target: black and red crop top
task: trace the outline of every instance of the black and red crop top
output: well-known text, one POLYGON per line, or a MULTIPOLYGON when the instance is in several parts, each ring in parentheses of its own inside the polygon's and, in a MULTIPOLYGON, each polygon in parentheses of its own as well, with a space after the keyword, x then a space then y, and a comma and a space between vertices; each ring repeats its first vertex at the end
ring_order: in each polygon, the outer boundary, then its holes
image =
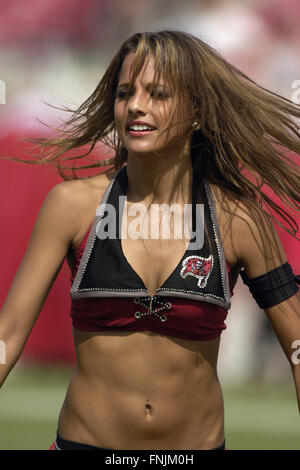
MULTIPOLYGON (((201 246, 193 245, 191 240, 184 255, 173 272, 152 297, 142 280, 127 261, 122 249, 120 237, 121 224, 127 185, 127 173, 125 165, 109 184, 98 207, 95 219, 75 253, 76 260, 71 273, 71 317, 75 328, 86 331, 151 331, 159 334, 191 340, 205 341, 217 338, 226 327, 225 320, 230 307, 233 288, 229 267, 225 259, 212 192, 208 184, 204 182, 202 188, 204 221, 207 228, 201 246), (119 221, 114 227, 116 236, 105 236, 104 226, 113 223, 110 208, 114 208, 114 220, 119 221), (208 246, 207 233, 211 240, 211 247, 208 246)), ((193 183, 193 227, 195 227, 195 200, 193 183)))

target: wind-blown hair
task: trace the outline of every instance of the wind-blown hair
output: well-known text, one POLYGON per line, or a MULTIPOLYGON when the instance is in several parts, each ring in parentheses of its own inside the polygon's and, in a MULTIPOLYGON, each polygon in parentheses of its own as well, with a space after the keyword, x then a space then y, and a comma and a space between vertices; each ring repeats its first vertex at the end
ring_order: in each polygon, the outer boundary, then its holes
POLYGON ((213 48, 198 38, 181 31, 162 31, 158 32, 137 33, 124 42, 110 64, 92 95, 75 111, 65 108, 57 108, 72 113, 72 117, 63 124, 60 135, 48 138, 27 139, 41 146, 40 160, 25 161, 31 163, 54 163, 63 179, 78 179, 73 168, 73 176, 69 177, 62 171, 69 166, 62 166, 59 157, 68 151, 90 144, 90 150, 83 155, 62 159, 66 161, 85 158, 100 141, 114 150, 114 157, 90 165, 78 166, 76 170, 98 167, 110 167, 105 171, 117 170, 127 162, 127 150, 122 146, 115 129, 113 110, 119 74, 124 59, 129 52, 136 52, 132 70, 132 85, 150 53, 154 57, 156 79, 162 76, 173 89, 177 98, 175 107, 184 101, 187 108, 188 117, 199 123, 199 129, 192 134, 191 156, 194 167, 204 180, 223 189, 230 198, 243 201, 250 207, 263 209, 267 215, 295 237, 299 227, 291 215, 271 199, 263 190, 264 186, 271 188, 284 204, 298 212, 300 200, 300 167, 286 154, 290 151, 300 154, 300 133, 294 118, 300 118, 300 106, 288 99, 264 88, 228 62, 213 48), (290 230, 274 218, 270 209, 274 211, 288 223, 290 230))

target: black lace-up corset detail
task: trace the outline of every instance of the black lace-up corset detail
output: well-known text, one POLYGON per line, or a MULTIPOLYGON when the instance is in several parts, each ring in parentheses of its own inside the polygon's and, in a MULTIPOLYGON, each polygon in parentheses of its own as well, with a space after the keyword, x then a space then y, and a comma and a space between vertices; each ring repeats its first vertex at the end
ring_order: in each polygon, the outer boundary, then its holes
POLYGON ((136 311, 135 316, 136 319, 140 319, 146 316, 153 315, 159 318, 163 322, 167 321, 167 315, 161 315, 160 312, 171 309, 171 303, 168 301, 163 301, 162 298, 157 296, 151 297, 134 297, 134 303, 139 304, 147 310, 146 312, 136 311))

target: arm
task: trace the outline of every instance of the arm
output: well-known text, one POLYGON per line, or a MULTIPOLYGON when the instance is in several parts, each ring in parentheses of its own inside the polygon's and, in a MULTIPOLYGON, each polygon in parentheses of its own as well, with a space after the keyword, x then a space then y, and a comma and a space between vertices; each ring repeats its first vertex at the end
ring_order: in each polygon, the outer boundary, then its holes
POLYGON ((75 210, 77 206, 74 202, 74 182, 59 183, 48 193, 37 218, 22 262, 19 267, 0 312, 0 339, 5 346, 6 364, 0 364, 0 386, 2 385, 10 371, 22 353, 28 337, 34 325, 67 254, 70 242, 76 232, 76 223, 75 210))
MULTIPOLYGON (((265 273, 287 262, 286 256, 277 233, 274 227, 265 214, 261 213, 254 216, 249 214, 245 207, 238 210, 238 216, 234 222, 233 241, 237 257, 244 268, 248 278, 252 279, 265 273)), ((283 301, 272 306, 264 309, 264 310, 291 367, 296 389, 299 412, 300 412, 300 366, 293 355, 295 350, 292 346, 295 340, 300 341, 300 295, 299 291, 283 301)))
POLYGON ((295 349, 291 347, 295 340, 300 340, 300 295, 298 290, 298 293, 281 303, 269 308, 264 309, 281 346, 290 364, 295 384, 298 404, 299 414, 300 412, 300 362, 298 365, 293 356, 295 349))

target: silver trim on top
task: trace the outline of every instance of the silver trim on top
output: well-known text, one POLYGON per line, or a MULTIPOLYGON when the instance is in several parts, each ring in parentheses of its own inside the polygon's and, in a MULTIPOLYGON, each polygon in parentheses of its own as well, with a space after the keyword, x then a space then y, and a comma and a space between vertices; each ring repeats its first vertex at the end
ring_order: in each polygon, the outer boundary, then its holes
MULTIPOLYGON (((106 205, 113 185, 119 173, 125 167, 122 167, 112 181, 108 185, 104 193, 100 203, 86 243, 79 266, 70 290, 70 295, 72 299, 77 299, 95 297, 146 297, 151 297, 147 289, 123 289, 91 288, 78 290, 91 254, 97 234, 96 233, 97 227, 104 214, 106 205)), ((212 193, 208 184, 204 183, 209 206, 209 210, 211 217, 219 258, 221 277, 225 300, 213 294, 207 293, 199 293, 189 290, 177 289, 175 290, 162 287, 156 290, 155 296, 171 296, 196 300, 202 299, 206 302, 218 305, 226 309, 231 307, 228 275, 226 267, 226 262, 220 234, 219 226, 217 218, 215 205, 212 193)))
POLYGON ((219 255, 221 274, 222 283, 224 295, 227 303, 228 303, 229 307, 226 307, 229 309, 231 305, 230 294, 229 279, 226 264, 226 260, 223 246, 220 233, 220 229, 218 220, 217 216, 216 207, 212 191, 210 186, 208 183, 204 183, 210 211, 211 215, 216 244, 219 255))

